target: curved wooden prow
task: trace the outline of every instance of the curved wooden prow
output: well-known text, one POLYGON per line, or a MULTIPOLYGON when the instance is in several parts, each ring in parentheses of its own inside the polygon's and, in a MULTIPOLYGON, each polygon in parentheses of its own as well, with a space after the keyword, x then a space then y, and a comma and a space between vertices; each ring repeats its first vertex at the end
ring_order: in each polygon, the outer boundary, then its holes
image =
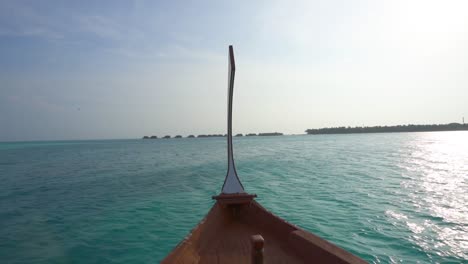
POLYGON ((232 46, 229 47, 228 115, 228 132, 227 136, 228 150, 228 171, 220 194, 212 197, 217 201, 206 216, 192 231, 161 263, 167 264, 178 263, 262 263, 319 263, 352 264, 362 264, 366 262, 336 246, 308 232, 288 223, 267 210, 254 200, 257 195, 246 193, 238 177, 235 169, 232 144, 232 109, 235 66, 232 46))
POLYGON ((228 166, 228 169, 222 189, 222 194, 226 194, 245 193, 243 186, 240 181, 237 174, 235 167, 233 154, 232 139, 232 115, 233 93, 234 87, 235 67, 234 54, 232 44, 229 47, 228 84, 228 102, 227 131, 228 129, 227 138, 228 166))

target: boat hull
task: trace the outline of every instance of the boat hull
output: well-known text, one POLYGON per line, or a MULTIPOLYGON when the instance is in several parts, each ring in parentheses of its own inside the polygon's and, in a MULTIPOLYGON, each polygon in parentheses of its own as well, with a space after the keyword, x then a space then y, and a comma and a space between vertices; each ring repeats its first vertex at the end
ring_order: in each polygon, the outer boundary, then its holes
POLYGON ((263 263, 368 263, 356 256, 321 238, 285 221, 267 210, 253 199, 250 203, 236 204, 227 204, 217 201, 205 217, 191 232, 161 263, 252 263, 252 247, 251 236, 260 234, 264 239, 263 263))

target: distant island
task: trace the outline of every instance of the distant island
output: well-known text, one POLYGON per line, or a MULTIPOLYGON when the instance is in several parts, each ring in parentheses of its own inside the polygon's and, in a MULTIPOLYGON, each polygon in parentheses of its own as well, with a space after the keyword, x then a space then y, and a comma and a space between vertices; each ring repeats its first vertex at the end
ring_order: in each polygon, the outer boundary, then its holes
MULTIPOLYGON (((187 138, 196 138, 194 137, 200 138, 204 138, 221 137, 225 137, 228 135, 224 134, 201 134, 197 136, 193 135, 192 135, 187 136, 187 138)), ((247 134, 244 136, 279 136, 283 135, 283 133, 275 132, 270 132, 266 133, 258 133, 260 134, 252 133, 247 134)), ((152 137, 146 136, 141 137, 144 139, 158 139, 158 137, 156 136, 150 136, 152 137)), ((169 135, 167 135, 161 138, 165 139, 169 139, 172 137, 169 135)), ((236 134, 235 137, 242 137, 245 135, 241 134, 236 134)), ((182 135, 177 135, 172 138, 182 138, 182 135)))
POLYGON ((407 125, 389 126, 353 127, 335 127, 315 129, 307 129, 305 132, 310 135, 325 134, 343 134, 366 133, 381 133, 404 132, 421 132, 444 131, 455 131, 468 130, 468 124, 451 123, 449 124, 443 124, 421 125, 415 125, 411 124, 407 125))
POLYGON ((280 136, 284 134, 282 133, 276 132, 272 132, 270 133, 259 133, 258 136, 280 136))
POLYGON ((204 134, 196 136, 199 138, 214 137, 223 137, 227 135, 219 134, 213 134, 205 135, 204 134))

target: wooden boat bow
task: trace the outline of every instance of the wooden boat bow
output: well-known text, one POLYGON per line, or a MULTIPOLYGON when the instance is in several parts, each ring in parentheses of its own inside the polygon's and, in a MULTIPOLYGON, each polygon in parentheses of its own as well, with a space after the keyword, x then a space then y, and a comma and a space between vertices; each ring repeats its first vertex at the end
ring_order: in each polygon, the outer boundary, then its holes
POLYGON ((228 108, 228 129, 227 139, 228 149, 228 169, 222 189, 220 194, 211 198, 217 200, 208 213, 186 238, 177 245, 161 263, 236 263, 323 263, 356 264, 366 263, 365 261, 333 244, 282 219, 267 210, 255 201, 256 194, 247 194, 238 177, 235 167, 232 144, 232 109, 235 69, 234 55, 232 46, 229 47, 228 108))

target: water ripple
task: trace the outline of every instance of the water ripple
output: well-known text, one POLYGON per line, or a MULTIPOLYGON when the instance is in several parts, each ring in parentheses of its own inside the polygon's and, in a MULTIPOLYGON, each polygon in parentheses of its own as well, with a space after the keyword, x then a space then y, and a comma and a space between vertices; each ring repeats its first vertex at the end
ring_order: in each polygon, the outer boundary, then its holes
MULTIPOLYGON (((208 211, 213 202, 210 197, 218 192, 221 187, 226 170, 225 141, 221 138, 206 139, 45 142, 0 143, 0 256, 5 263, 86 263, 90 262, 137 263, 156 262, 165 256, 197 223, 208 211)), ((238 173, 247 191, 257 193, 263 205, 285 219, 327 239, 373 263, 460 263, 468 261, 468 150, 468 132, 441 132, 437 133, 417 133, 264 137, 234 138, 234 144, 238 173)))

